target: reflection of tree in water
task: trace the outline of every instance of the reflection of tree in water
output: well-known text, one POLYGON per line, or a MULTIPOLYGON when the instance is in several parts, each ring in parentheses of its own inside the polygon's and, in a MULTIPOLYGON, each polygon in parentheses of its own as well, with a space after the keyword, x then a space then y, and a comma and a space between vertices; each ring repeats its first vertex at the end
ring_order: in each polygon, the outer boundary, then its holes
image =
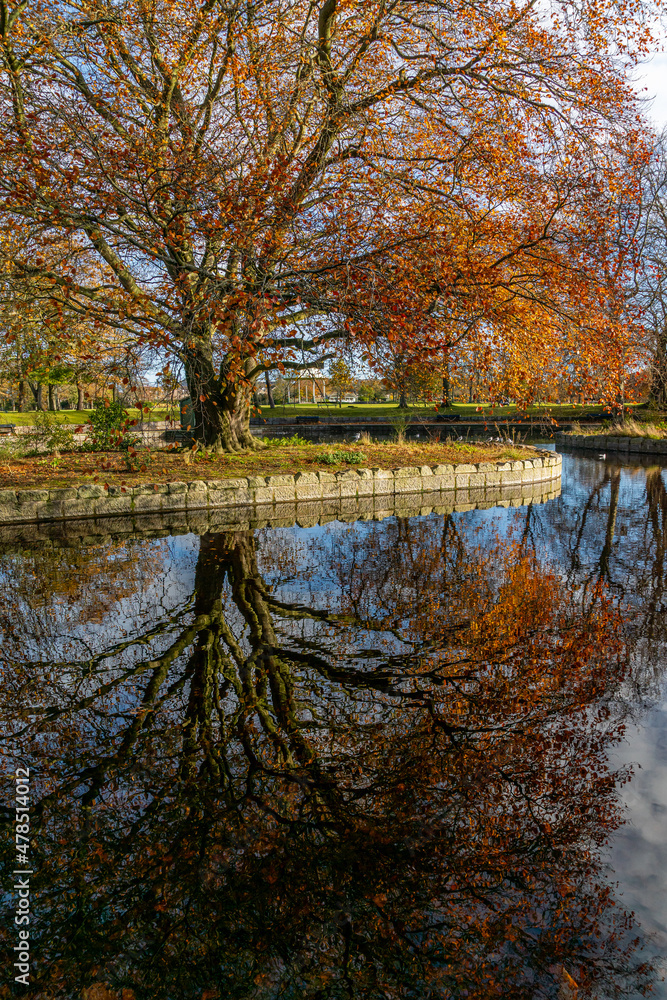
POLYGON ((625 677, 626 653, 617 614, 598 587, 579 607, 558 578, 512 544, 468 539, 449 519, 388 524, 350 531, 329 549, 311 552, 336 582, 337 610, 285 601, 258 570, 255 537, 246 531, 202 537, 191 600, 162 622, 76 662, 49 663, 46 649, 37 670, 25 662, 6 663, 3 701, 12 733, 40 783, 34 815, 39 887, 35 900, 40 939, 35 948, 35 996, 75 997, 96 981, 144 997, 332 998, 556 996, 565 968, 584 988, 642 983, 644 971, 623 952, 611 915, 609 892, 598 879, 598 851, 617 821, 614 778, 605 762, 621 721, 613 699, 625 677))
POLYGON ((662 676, 662 656, 667 634, 667 612, 665 587, 667 542, 667 496, 662 467, 647 465, 628 466, 613 462, 581 461, 582 482, 557 504, 542 511, 538 510, 531 515, 542 522, 538 535, 542 543, 557 554, 571 588, 594 589, 601 579, 624 605, 629 628, 646 675, 662 676))

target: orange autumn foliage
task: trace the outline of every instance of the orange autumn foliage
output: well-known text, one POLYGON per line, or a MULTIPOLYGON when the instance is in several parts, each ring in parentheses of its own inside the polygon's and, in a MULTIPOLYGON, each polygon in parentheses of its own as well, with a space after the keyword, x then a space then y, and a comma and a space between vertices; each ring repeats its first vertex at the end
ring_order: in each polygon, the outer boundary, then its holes
POLYGON ((250 389, 265 369, 303 366, 303 351, 322 352, 331 339, 354 340, 372 352, 376 342, 400 342, 416 361, 466 344, 482 377, 497 391, 496 360, 502 354, 504 388, 528 400, 544 370, 574 366, 599 394, 614 394, 622 366, 632 365, 632 335, 619 320, 617 297, 634 249, 618 228, 618 207, 634 202, 635 166, 644 159, 641 126, 622 69, 644 53, 650 38, 639 4, 607 1, 518 6, 510 0, 400 0, 396 3, 325 0, 318 6, 303 2, 193 5, 182 0, 66 0, 55 15, 51 0, 30 0, 12 10, 3 0, 0 210, 8 228, 19 219, 32 236, 32 251, 17 263, 27 274, 44 273, 52 285, 53 307, 82 312, 183 364, 195 412, 194 434, 204 443, 228 450, 257 446, 249 428, 250 389), (40 260, 39 244, 53 234, 68 234, 72 253, 55 268, 40 260), (92 261, 100 278, 90 279, 92 261))
POLYGON ((172 994, 198 1000, 206 990, 228 997, 410 996, 534 997, 538 988, 549 997, 572 978, 584 991, 646 986, 647 973, 624 934, 632 920, 618 912, 601 867, 601 846, 620 820, 616 786, 627 777, 610 769, 609 751, 623 731, 622 693, 630 666, 621 613, 600 587, 583 599, 518 544, 473 537, 449 518, 385 525, 387 547, 359 527, 301 541, 276 532, 261 545, 250 531, 205 533, 186 571, 195 584, 179 593, 178 604, 146 627, 142 600, 169 572, 157 562, 136 578, 138 618, 123 636, 112 611, 91 648, 67 647, 53 659, 58 638, 46 627, 37 671, 22 640, 20 619, 3 667, 2 712, 36 775, 34 811, 40 822, 39 906, 44 933, 34 942, 35 996, 71 998, 88 988, 119 997, 123 988, 150 999, 172 994), (333 581, 326 606, 289 590, 305 560, 333 581), (31 705, 30 719, 14 718, 17 703, 31 705))

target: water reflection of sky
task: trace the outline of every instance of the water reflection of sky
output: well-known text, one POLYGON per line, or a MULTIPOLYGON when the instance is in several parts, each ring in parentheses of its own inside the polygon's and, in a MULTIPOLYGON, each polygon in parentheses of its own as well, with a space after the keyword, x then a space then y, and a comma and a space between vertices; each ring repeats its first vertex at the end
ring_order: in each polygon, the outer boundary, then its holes
MULTIPOLYGON (((651 949, 667 954, 667 706, 664 684, 664 651, 667 623, 663 586, 667 576, 667 496, 665 470, 644 461, 624 466, 595 456, 564 455, 562 495, 548 504, 453 513, 450 522, 482 551, 490 549, 496 536, 517 538, 542 561, 550 562, 572 590, 579 592, 600 579, 630 611, 626 625, 635 656, 632 691, 637 707, 625 742, 616 751, 613 764, 639 764, 633 781, 622 789, 629 822, 613 837, 610 853, 612 877, 619 882, 623 906, 636 912, 644 930, 656 936, 651 949)), ((178 618, 188 621, 200 542, 194 535, 129 542, 101 554, 99 563, 65 559, 61 572, 68 575, 68 588, 39 587, 39 561, 25 554, 5 554, 0 562, 0 591, 17 616, 42 622, 32 639, 34 655, 47 639, 51 656, 102 648, 112 633, 120 641, 178 618), (112 590, 114 566, 122 573, 132 569, 125 592, 112 590), (108 576, 109 600, 103 599, 108 576)), ((354 562, 395 544, 400 522, 391 517, 382 522, 330 523, 324 526, 263 529, 255 533, 259 568, 274 597, 285 603, 328 611, 353 598, 354 562)), ((297 631, 288 618, 276 627, 299 650, 326 634, 327 625, 311 620, 301 622, 297 631)), ((441 515, 419 518, 419 544, 438 543, 443 523, 441 515)), ((406 596, 419 577, 420 551, 414 551, 405 567, 406 596)), ((379 636, 358 628, 353 640, 357 653, 379 636)), ((388 634, 383 653, 402 648, 395 634, 388 634)), ((172 636, 168 626, 153 648, 165 649, 172 636)), ((235 614, 228 585, 224 596, 232 620, 235 614)), ((667 998, 665 983, 656 985, 654 996, 667 998)))

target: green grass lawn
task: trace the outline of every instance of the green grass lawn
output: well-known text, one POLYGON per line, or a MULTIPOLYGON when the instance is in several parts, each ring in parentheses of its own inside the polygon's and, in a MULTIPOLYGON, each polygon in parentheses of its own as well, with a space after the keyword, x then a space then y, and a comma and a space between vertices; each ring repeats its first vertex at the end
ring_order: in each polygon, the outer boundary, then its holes
MULTIPOLYGON (((366 403, 317 405, 307 404, 276 405, 274 409, 264 405, 260 414, 264 417, 287 417, 299 415, 317 415, 324 419, 328 416, 351 419, 362 416, 392 421, 403 415, 415 419, 432 416, 436 410, 434 405, 413 405, 401 411, 397 403, 366 403)), ((480 404, 456 403, 450 410, 441 412, 457 414, 463 419, 485 419, 490 421, 511 418, 522 419, 550 414, 557 420, 576 420, 591 414, 600 415, 603 408, 598 404, 581 406, 568 404, 546 404, 534 405, 523 411, 513 405, 492 407, 489 403, 480 404)), ((25 413, 11 412, 0 413, 0 423, 26 426, 35 423, 36 410, 25 413)), ((49 415, 57 421, 66 424, 84 424, 91 411, 63 410, 49 415)), ((162 421, 166 419, 178 419, 178 407, 171 412, 166 409, 155 409, 143 417, 145 422, 162 421)), ((134 418, 140 418, 140 410, 131 408, 128 412, 134 418)), ((640 414, 645 408, 641 406, 637 408, 640 414)), ((636 407, 627 407, 630 411, 636 407)))
MULTIPOLYGON (((62 410, 48 415, 56 422, 76 425, 86 423, 91 410, 78 411, 74 410, 62 410)), ((26 426, 34 424, 37 411, 31 411, 24 413, 13 412, 0 412, 0 424, 13 424, 19 426, 26 426)), ((144 422, 162 421, 168 418, 169 411, 162 409, 155 409, 143 417, 144 422)), ((137 419, 141 416, 139 409, 131 408, 127 411, 131 417, 137 419)), ((172 418, 178 418, 178 407, 173 412, 172 418)))
MULTIPOLYGON (((413 405, 402 411, 395 402, 381 404, 373 403, 335 404, 320 405, 308 404, 277 405, 273 410, 266 404, 262 406, 262 417, 286 417, 298 415, 317 415, 323 418, 328 415, 334 417, 346 417, 354 421, 355 415, 390 420, 395 419, 400 413, 416 418, 434 415, 435 405, 413 405)), ((556 420, 577 419, 592 414, 597 415, 602 413, 602 406, 598 404, 583 405, 561 404, 535 404, 522 411, 514 405, 492 407, 490 403, 455 403, 450 410, 440 412, 459 415, 464 419, 505 419, 509 417, 519 418, 544 416, 550 412, 556 420)))

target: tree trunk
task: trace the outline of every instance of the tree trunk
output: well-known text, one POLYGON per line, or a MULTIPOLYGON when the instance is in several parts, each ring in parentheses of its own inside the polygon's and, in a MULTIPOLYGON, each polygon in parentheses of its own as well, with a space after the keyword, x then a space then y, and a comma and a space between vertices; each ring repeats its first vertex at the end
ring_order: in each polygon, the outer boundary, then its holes
POLYGON ((55 410, 54 389, 53 385, 49 383, 48 388, 48 409, 51 413, 55 410))
POLYGON ((210 337, 205 332, 198 335, 190 333, 183 354, 186 378, 192 405, 194 424, 191 429, 195 441, 205 447, 217 452, 235 452, 247 449, 259 449, 265 445, 250 433, 250 415, 253 386, 255 379, 249 376, 256 366, 256 361, 248 357, 242 364, 243 374, 241 378, 232 369, 232 362, 237 360, 227 356, 222 363, 219 375, 214 371, 210 337))
POLYGON ((26 385, 25 380, 21 379, 18 384, 18 412, 24 412, 25 410, 26 385))
POLYGON ((83 389, 78 382, 76 385, 77 393, 77 410, 82 411, 84 408, 84 394, 83 389))
POLYGON ((37 407, 40 411, 44 411, 45 409, 43 397, 43 386, 41 383, 37 383, 37 386, 35 392, 35 399, 37 407))
POLYGON ((275 401, 273 395, 272 387, 268 371, 265 371, 265 377, 267 390, 268 402, 271 409, 275 409, 275 401))
POLYGON ((405 391, 401 389, 399 399, 399 409, 407 409, 407 395, 405 391))
POLYGON ((651 369, 649 391, 649 399, 655 406, 661 410, 667 409, 667 325, 665 325, 660 332, 651 369))

